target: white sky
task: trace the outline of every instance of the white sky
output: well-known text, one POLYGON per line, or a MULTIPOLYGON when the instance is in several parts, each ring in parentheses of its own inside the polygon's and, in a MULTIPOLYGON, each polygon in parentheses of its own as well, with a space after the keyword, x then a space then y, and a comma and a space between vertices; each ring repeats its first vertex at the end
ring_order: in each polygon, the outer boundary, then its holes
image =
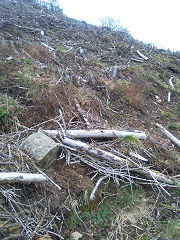
POLYGON ((160 48, 168 48, 172 50, 180 50, 180 0, 109 0, 111 1, 105 0, 59 0, 60 6, 63 10, 65 15, 69 17, 79 19, 95 25, 100 25, 99 19, 103 16, 109 16, 115 19, 119 19, 121 24, 126 28, 127 28, 134 38, 144 42, 153 43, 160 48))

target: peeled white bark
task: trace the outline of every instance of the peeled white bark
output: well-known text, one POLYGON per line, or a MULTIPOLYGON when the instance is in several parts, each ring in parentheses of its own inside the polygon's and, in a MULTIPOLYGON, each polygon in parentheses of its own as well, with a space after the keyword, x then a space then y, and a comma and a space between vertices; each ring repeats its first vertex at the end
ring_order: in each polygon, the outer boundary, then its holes
POLYGON ((137 153, 131 151, 130 154, 131 156, 136 158, 142 161, 147 162, 148 162, 148 159, 145 158, 137 153))
POLYGON ((162 126, 160 124, 156 123, 156 126, 160 128, 160 129, 173 143, 180 148, 180 140, 177 138, 162 126))
MULTIPOLYGON (((126 166, 127 164, 126 159, 122 158, 121 158, 111 153, 94 147, 94 148, 90 145, 80 141, 75 140, 68 138, 64 138, 63 140, 62 138, 62 143, 69 146, 73 148, 76 148, 81 150, 93 156, 98 157, 105 160, 110 161, 116 162, 122 165, 122 166, 126 166)), ((131 166, 133 166, 130 161, 129 164, 131 166)))
POLYGON ((90 201, 92 201, 94 199, 95 195, 96 192, 99 186, 104 179, 108 177, 104 176, 100 178, 97 182, 90 196, 90 201))
POLYGON ((168 92, 168 102, 172 101, 171 100, 171 92, 168 92))
MULTIPOLYGON (((169 80, 169 83, 172 89, 174 89, 174 86, 172 81, 173 79, 173 78, 172 76, 169 80)), ((171 100, 171 92, 168 92, 168 102, 172 101, 171 100)))
POLYGON ((137 51, 138 55, 143 58, 143 59, 147 61, 148 59, 148 57, 147 57, 138 50, 137 51))
MULTIPOLYGON (((78 130, 74 129, 76 130, 67 130, 66 132, 67 136, 74 138, 80 139, 87 138, 115 138, 129 136, 133 136, 139 139, 146 139, 147 137, 148 136, 144 133, 146 132, 134 131, 130 131, 108 130, 78 130)), ((58 135, 58 130, 43 130, 43 132, 48 134, 50 135, 54 135, 54 136, 58 135)))
POLYGON ((19 182, 26 183, 37 183, 42 182, 40 183, 47 181, 47 178, 41 174, 35 173, 30 173, 14 172, 0 172, 0 183, 21 183, 19 182))
POLYGON ((174 84, 172 82, 173 78, 172 76, 169 80, 169 83, 172 89, 174 89, 174 84))

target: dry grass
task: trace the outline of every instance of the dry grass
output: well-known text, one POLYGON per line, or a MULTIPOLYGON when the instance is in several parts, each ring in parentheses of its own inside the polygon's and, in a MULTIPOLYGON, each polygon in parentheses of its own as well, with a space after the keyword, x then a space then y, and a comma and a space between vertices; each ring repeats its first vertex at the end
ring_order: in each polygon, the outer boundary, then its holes
POLYGON ((27 53, 35 60, 39 60, 42 63, 46 62, 53 58, 52 54, 50 53, 48 49, 38 44, 27 44, 24 46, 24 50, 28 52, 27 53))
POLYGON ((144 97, 142 93, 142 85, 140 85, 136 83, 131 83, 129 87, 127 88, 125 92, 125 96, 129 101, 130 104, 135 107, 141 107, 143 105, 144 101, 144 97))

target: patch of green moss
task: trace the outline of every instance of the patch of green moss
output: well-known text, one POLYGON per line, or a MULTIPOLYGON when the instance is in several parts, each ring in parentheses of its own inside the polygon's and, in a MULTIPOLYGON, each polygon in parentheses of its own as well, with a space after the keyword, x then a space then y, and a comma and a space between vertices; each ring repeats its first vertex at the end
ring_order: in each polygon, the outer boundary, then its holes
POLYGON ((166 112, 162 112, 162 116, 164 117, 168 120, 176 120, 176 118, 174 114, 168 111, 166 112))
POLYGON ((168 123, 167 127, 171 130, 180 130, 180 124, 176 122, 171 122, 169 123, 168 123))
POLYGON ((53 48, 55 48, 57 53, 62 54, 67 52, 68 48, 64 46, 57 45, 53 48))
POLYGON ((39 86, 39 83, 33 80, 33 79, 35 76, 33 69, 34 68, 30 65, 29 64, 25 65, 21 71, 16 72, 17 80, 18 83, 20 87, 23 87, 26 91, 26 97, 29 98, 36 97, 39 86))
POLYGON ((129 135, 127 136, 118 138, 119 141, 127 144, 130 146, 138 147, 142 146, 142 144, 140 140, 133 136, 129 135))
POLYGON ((22 58, 21 61, 21 63, 26 64, 32 65, 30 64, 32 64, 31 60, 27 58, 22 58))

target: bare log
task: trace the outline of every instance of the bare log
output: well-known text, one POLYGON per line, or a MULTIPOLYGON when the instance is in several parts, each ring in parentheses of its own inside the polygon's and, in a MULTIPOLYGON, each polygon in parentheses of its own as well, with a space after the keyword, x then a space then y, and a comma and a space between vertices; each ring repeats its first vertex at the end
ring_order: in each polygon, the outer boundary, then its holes
POLYGON ((138 50, 137 51, 138 55, 146 61, 148 60, 148 57, 147 57, 138 50))
POLYGON ((47 181, 47 178, 41 174, 35 173, 30 173, 14 172, 0 172, 0 183, 31 183, 35 183, 42 182, 40 183, 47 181))
POLYGON ((161 173, 160 172, 153 169, 149 169, 145 167, 144 167, 141 169, 134 170, 137 172, 142 174, 147 177, 156 180, 154 181, 158 183, 158 181, 164 183, 171 185, 178 184, 179 184, 179 181, 176 181, 174 178, 170 177, 167 176, 161 173))
POLYGON ((172 81, 173 79, 173 78, 172 76, 169 80, 169 83, 172 89, 174 89, 174 85, 172 81))
MULTIPOLYGON (((74 138, 80 139, 87 138, 108 138, 115 138, 129 136, 133 136, 139 139, 146 139, 147 137, 148 136, 144 133, 146 132, 134 131, 130 131, 108 130, 97 130, 99 129, 91 130, 79 130, 73 129, 75 130, 67 130, 66 132, 67 136, 74 138)), ((51 135, 57 136, 58 134, 58 130, 43 130, 44 133, 51 135)))
POLYGON ((161 125, 157 123, 156 124, 156 125, 159 129, 160 127, 160 129, 173 143, 180 148, 180 140, 177 138, 167 130, 161 125))
MULTIPOLYGON (((127 163, 126 159, 119 157, 113 154, 108 152, 94 147, 94 149, 92 146, 80 141, 75 140, 68 138, 64 138, 63 140, 62 138, 62 143, 69 146, 73 148, 79 149, 91 155, 108 161, 111 162, 111 161, 116 162, 123 166, 126 166, 127 164, 127 163)), ((133 164, 129 163, 130 166, 133 166, 133 164)))

